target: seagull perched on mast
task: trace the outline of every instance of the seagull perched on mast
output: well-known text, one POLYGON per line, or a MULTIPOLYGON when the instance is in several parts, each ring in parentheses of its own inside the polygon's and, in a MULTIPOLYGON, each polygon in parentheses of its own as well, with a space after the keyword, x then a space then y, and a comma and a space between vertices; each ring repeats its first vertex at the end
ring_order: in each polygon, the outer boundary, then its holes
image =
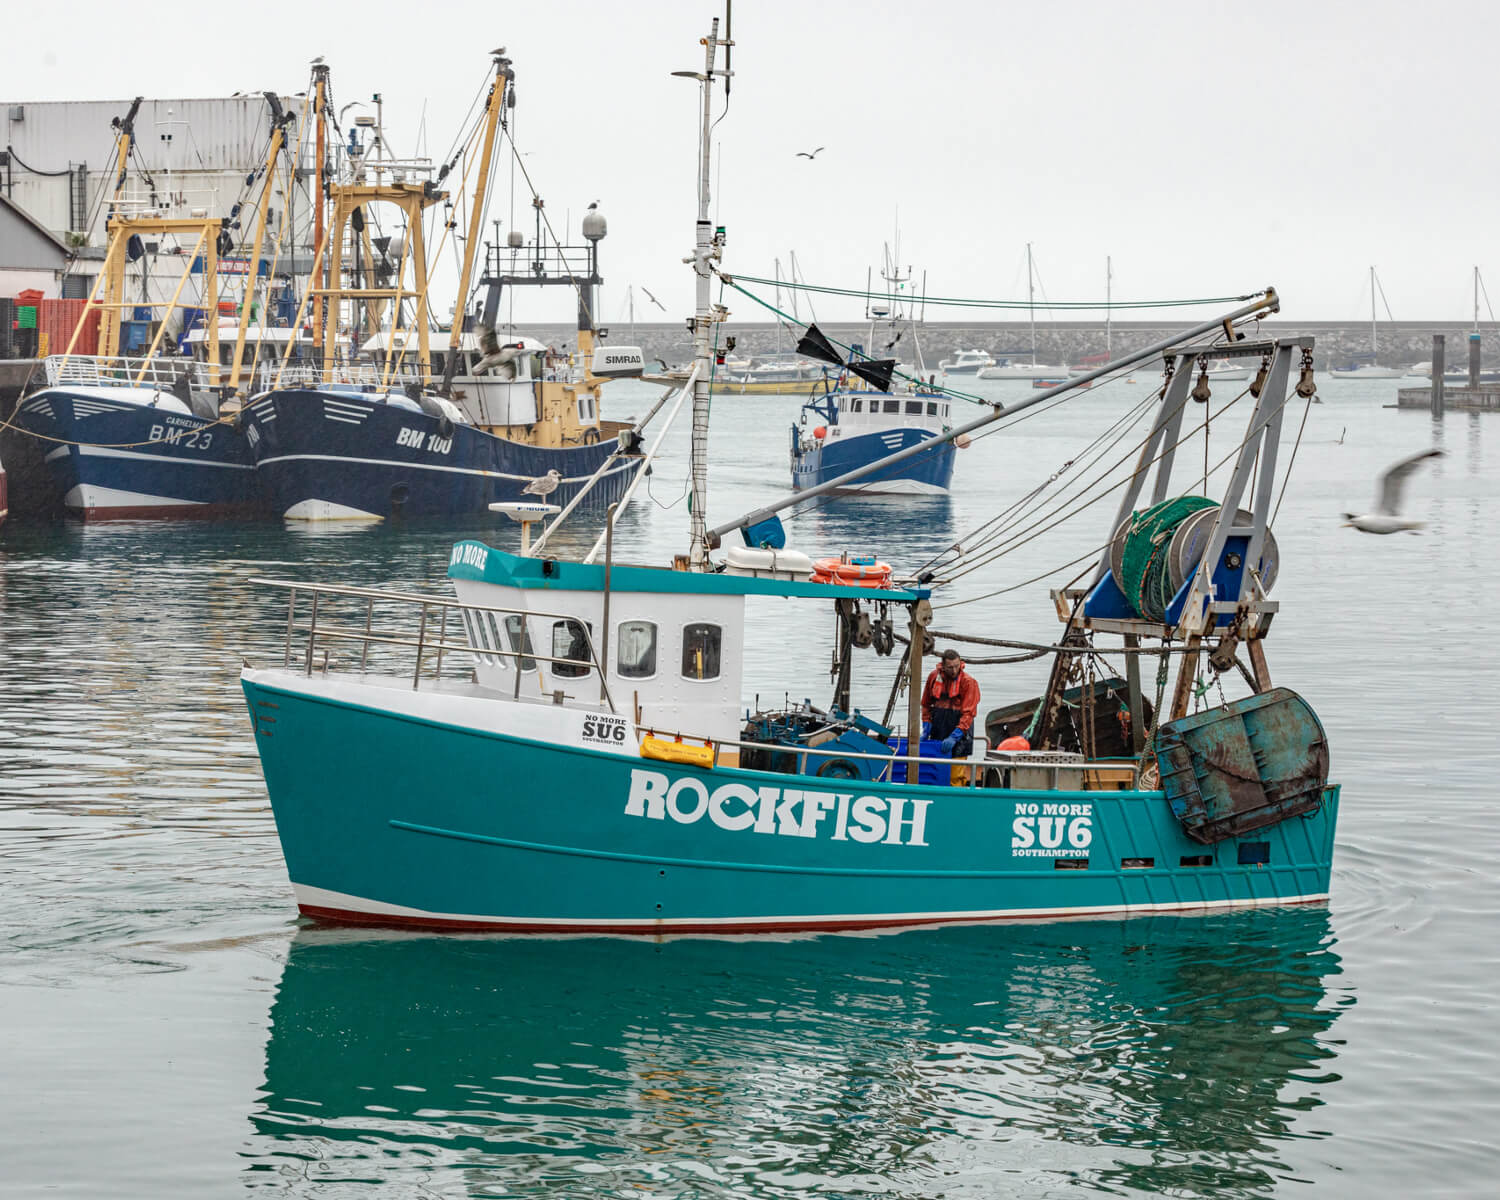
POLYGON ((546 497, 556 490, 559 485, 561 478, 560 471, 550 468, 546 475, 531 480, 522 490, 521 495, 531 494, 540 497, 546 497))
POLYGON ((1366 533, 1387 534, 1404 531, 1414 531, 1423 527, 1424 521, 1399 516, 1403 490, 1407 480, 1423 462, 1429 459, 1444 456, 1445 451, 1439 448, 1431 448, 1409 456, 1392 465, 1379 477, 1376 511, 1362 515, 1344 513, 1344 525, 1366 533))
POLYGON ((820 153, 825 147, 821 146, 810 152, 797 152, 796 156, 805 157, 811 160, 815 159, 818 153, 820 153))

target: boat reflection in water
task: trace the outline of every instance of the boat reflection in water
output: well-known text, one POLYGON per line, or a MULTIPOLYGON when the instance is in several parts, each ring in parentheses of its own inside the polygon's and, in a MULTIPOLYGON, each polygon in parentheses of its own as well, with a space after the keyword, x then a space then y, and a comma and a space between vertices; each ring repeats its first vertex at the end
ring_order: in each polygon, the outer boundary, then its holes
POLYGON ((1340 969, 1326 910, 1318 907, 1209 915, 919 930, 895 935, 777 941, 458 938, 304 928, 293 941, 273 1007, 264 1086, 246 1151, 247 1169, 333 1184, 386 1182, 479 1196, 555 1192, 691 1194, 784 1182, 788 1194, 859 1183, 861 1190, 1028 1189, 1081 1181, 1142 1193, 1261 1194, 1283 1174, 1277 1143, 1318 1136, 1306 1119, 1333 1080, 1330 1027, 1349 998, 1329 985, 1340 969))

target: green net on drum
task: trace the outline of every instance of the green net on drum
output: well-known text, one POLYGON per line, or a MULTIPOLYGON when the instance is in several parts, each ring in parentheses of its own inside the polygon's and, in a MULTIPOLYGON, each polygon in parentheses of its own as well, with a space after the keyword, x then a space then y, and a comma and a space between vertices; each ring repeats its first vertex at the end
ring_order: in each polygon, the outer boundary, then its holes
POLYGON ((1169 563, 1169 552, 1174 535, 1181 524, 1195 513, 1216 506, 1212 500, 1196 496, 1185 496, 1167 500, 1133 514, 1125 530, 1121 572, 1117 582, 1123 595, 1139 616, 1162 622, 1174 594, 1169 563))

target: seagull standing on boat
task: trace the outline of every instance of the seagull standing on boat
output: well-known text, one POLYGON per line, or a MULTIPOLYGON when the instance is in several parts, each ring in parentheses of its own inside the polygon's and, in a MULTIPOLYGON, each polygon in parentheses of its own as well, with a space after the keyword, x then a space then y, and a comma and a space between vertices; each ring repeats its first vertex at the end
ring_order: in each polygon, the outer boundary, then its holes
POLYGON ((1419 530, 1426 522, 1399 515, 1403 491, 1406 481, 1424 461, 1445 455, 1441 448, 1431 448, 1409 456, 1392 465, 1379 477, 1376 511, 1362 515, 1344 513, 1344 525, 1366 533, 1381 534, 1419 530))
POLYGON ((546 497, 556 490, 559 485, 561 478, 560 471, 550 468, 546 475, 531 480, 522 490, 521 495, 531 494, 540 497, 546 497))

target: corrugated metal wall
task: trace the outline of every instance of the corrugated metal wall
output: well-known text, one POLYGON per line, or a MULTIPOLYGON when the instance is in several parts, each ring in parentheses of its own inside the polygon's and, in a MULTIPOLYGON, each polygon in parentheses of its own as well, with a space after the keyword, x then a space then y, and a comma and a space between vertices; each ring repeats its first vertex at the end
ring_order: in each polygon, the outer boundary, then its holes
MULTIPOLYGON (((77 168, 86 167, 84 190, 90 215, 90 244, 103 244, 101 192, 113 188, 115 138, 110 121, 128 112, 130 100, 112 101, 0 102, 0 118, 14 158, 9 168, 0 168, 0 184, 12 199, 58 236, 76 228, 79 206, 77 168), (19 108, 20 120, 10 117, 19 108)), ((263 161, 269 138, 269 109, 263 95, 239 97, 143 101, 135 122, 135 147, 156 185, 158 202, 166 204, 169 191, 190 206, 208 208, 211 213, 224 213, 242 194, 246 173, 263 161)), ((297 97, 282 97, 285 110, 300 114, 305 101, 297 97)), ((126 190, 146 199, 133 171, 126 190)), ((311 165, 311 148, 304 149, 302 166, 311 165)))

